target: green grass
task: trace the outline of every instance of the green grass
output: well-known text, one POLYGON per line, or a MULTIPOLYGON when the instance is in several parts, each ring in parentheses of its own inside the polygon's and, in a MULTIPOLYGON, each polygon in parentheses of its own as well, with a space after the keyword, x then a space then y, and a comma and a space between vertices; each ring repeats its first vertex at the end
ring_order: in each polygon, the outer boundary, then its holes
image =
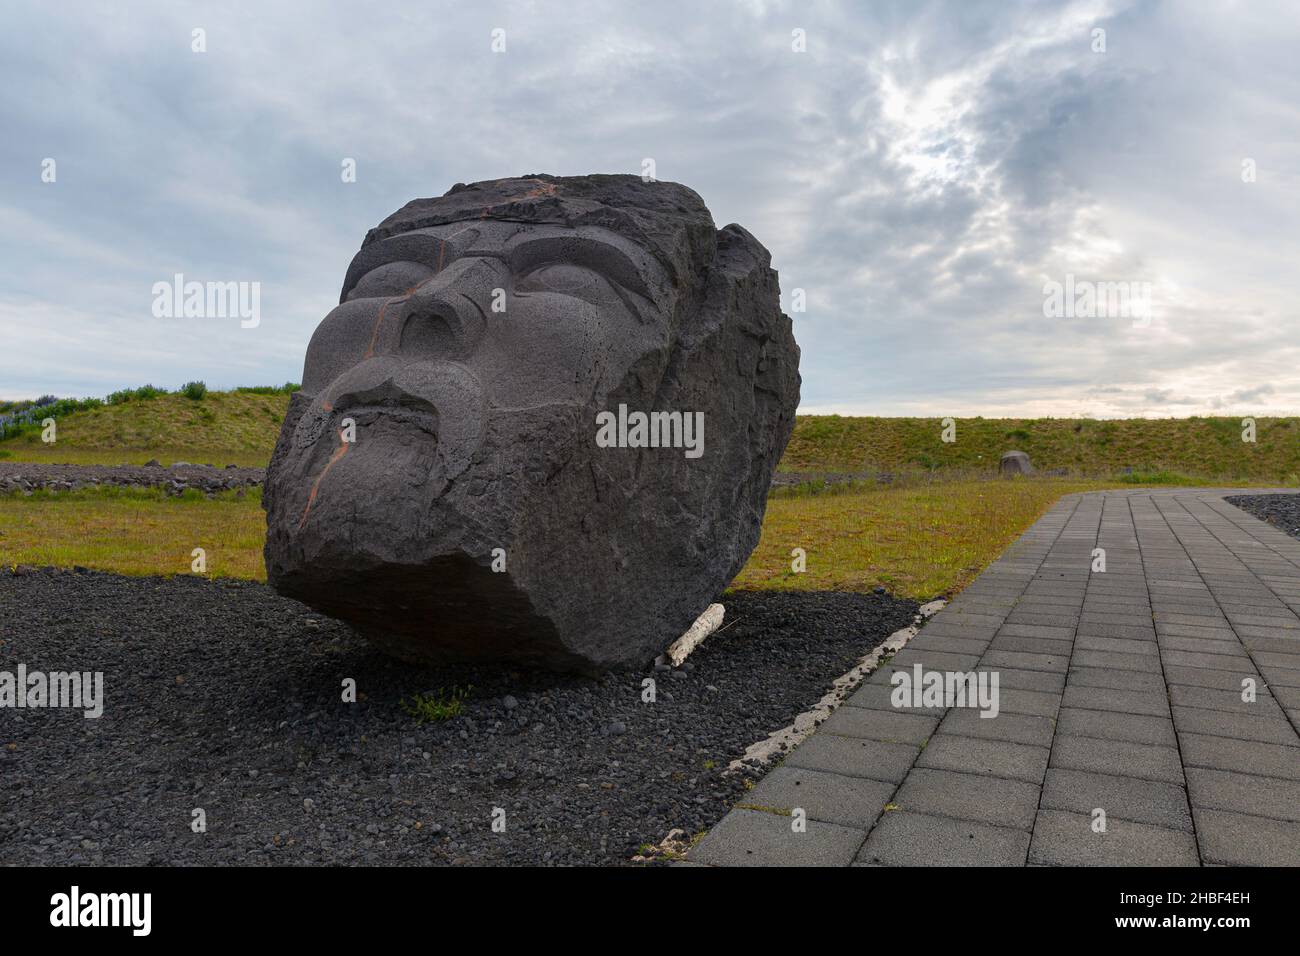
MULTIPOLYGON (((1035 478, 1031 479, 936 482, 843 490, 839 485, 824 494, 785 492, 770 499, 759 545, 732 586, 736 589, 811 590, 867 590, 880 584, 896 595, 923 600, 959 590, 1063 494, 1119 486, 1119 482, 1035 478), (794 573, 790 551, 797 547, 806 551, 806 572, 794 573)), ((0 495, 0 564, 83 566, 127 574, 189 574, 192 548, 203 547, 207 554, 207 575, 266 580, 262 556, 265 520, 256 491, 239 498, 228 492, 209 500, 194 490, 173 499, 156 490, 92 488, 70 492, 0 495)))
POLYGON ((1135 419, 1120 420, 955 418, 955 442, 942 442, 942 419, 820 416, 798 416, 793 437, 779 467, 784 471, 894 473, 935 470, 973 475, 994 473, 1002 452, 1016 448, 1027 453, 1038 471, 1063 470, 1076 477, 1107 477, 1120 475, 1127 469, 1147 474, 1166 472, 1203 479, 1253 480, 1268 484, 1300 484, 1300 424, 1289 418, 1257 418, 1255 443, 1242 442, 1241 418, 1135 419))
POLYGON ((167 497, 161 490, 101 487, 65 492, 34 492, 30 497, 15 493, 0 495, 0 565, 82 566, 125 574, 191 574, 194 548, 205 550, 206 577, 231 577, 265 580, 261 551, 265 534, 265 517, 260 505, 260 489, 252 489, 241 498, 231 491, 208 498, 192 488, 179 497, 167 497))
POLYGON ((80 464, 142 464, 154 457, 166 466, 176 460, 205 464, 263 467, 269 461, 288 403, 288 395, 281 391, 268 394, 257 391, 203 392, 191 386, 188 393, 171 393, 107 404, 57 418, 57 442, 44 445, 39 431, 30 431, 0 443, 0 457, 6 460, 80 464))
MULTIPOLYGON (((1255 443, 1242 442, 1241 418, 1137 419, 1133 420, 955 418, 956 441, 942 442, 943 422, 938 418, 798 416, 793 436, 779 467, 783 472, 854 472, 910 476, 938 471, 951 479, 985 477, 995 473, 1001 453, 1013 448, 1027 452, 1037 470, 1087 478, 1120 478, 1127 483, 1212 483, 1247 480, 1270 485, 1300 485, 1300 424, 1290 418, 1257 418, 1255 443)), ((229 392, 210 392, 198 381, 173 394, 148 386, 115 393, 99 406, 58 417, 58 442, 51 447, 41 443, 39 429, 0 442, 0 457, 12 460, 100 464, 188 461, 201 464, 265 466, 273 449, 292 386, 249 387, 229 392)))
MULTIPOLYGON (((773 491, 759 546, 732 586, 738 589, 868 589, 880 585, 901 596, 925 599, 959 590, 1060 497, 1069 492, 1138 485, 1300 485, 1300 428, 1293 419, 1257 419, 1257 443, 1242 443, 1240 418, 1099 420, 957 419, 955 443, 941 442, 941 419, 800 416, 781 467, 783 471, 889 473, 894 481, 884 486, 871 478, 836 484, 814 481, 773 491), (1031 480, 992 480, 1001 452, 1015 447, 1028 453, 1041 474, 1031 480), (798 546, 807 553, 807 571, 792 572, 790 551, 798 546)), ((189 573, 191 549, 207 548, 209 574, 261 579, 264 520, 257 495, 167 498, 160 493, 88 489, 54 495, 0 497, 0 563, 86 565, 129 574, 189 573)), ((124 391, 95 406, 58 418, 58 444, 45 446, 36 430, 0 442, 0 456, 13 460, 100 464, 184 461, 262 466, 269 460, 288 401, 288 386, 209 392, 193 383, 180 393, 165 393, 149 387, 124 391)))
POLYGON ((467 687, 463 689, 454 686, 449 692, 440 689, 429 694, 416 693, 409 704, 404 698, 400 702, 401 707, 420 724, 447 720, 459 715, 463 707, 463 703, 473 688, 467 687))
POLYGON ((880 585, 896 595, 924 601, 960 590, 1064 494, 1118 487, 1117 482, 1042 478, 1011 480, 956 480, 841 490, 837 485, 825 494, 781 494, 770 498, 759 544, 732 586, 735 590, 867 590, 880 585), (798 573, 793 567, 795 547, 805 550, 806 569, 798 573))

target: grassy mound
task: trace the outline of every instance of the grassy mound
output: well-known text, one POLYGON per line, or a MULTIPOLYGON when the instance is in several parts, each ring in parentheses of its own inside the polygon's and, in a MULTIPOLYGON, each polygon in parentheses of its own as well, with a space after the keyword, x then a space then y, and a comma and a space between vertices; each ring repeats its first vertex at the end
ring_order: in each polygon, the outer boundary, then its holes
POLYGON ((1297 484, 1300 473, 1300 424, 1290 418, 1258 418, 1254 443, 1243 442, 1241 418, 1135 419, 1120 420, 955 418, 955 442, 942 442, 943 420, 936 418, 904 418, 800 416, 780 467, 782 471, 892 473, 935 470, 974 475, 995 472, 1001 453, 1014 448, 1028 453, 1036 469, 1082 476, 1126 476, 1137 483, 1182 484, 1182 476, 1259 481, 1271 484, 1297 484))
POLYGON ((264 387, 212 393, 192 382, 174 394, 151 388, 113 394, 108 400, 55 417, 57 432, 54 444, 43 443, 39 423, 44 412, 38 409, 28 416, 36 421, 0 444, 0 459, 78 464, 142 464, 155 457, 165 465, 178 460, 199 464, 263 466, 268 462, 289 402, 285 388, 264 387))

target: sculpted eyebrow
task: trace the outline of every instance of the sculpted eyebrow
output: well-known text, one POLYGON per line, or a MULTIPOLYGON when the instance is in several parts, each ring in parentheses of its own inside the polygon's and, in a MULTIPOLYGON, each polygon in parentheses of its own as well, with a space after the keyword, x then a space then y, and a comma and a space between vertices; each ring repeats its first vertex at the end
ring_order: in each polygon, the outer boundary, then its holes
POLYGON ((603 275, 617 284, 648 299, 653 299, 645 278, 635 264, 617 247, 599 240, 582 237, 543 237, 518 244, 510 255, 510 268, 517 274, 549 263, 572 263, 586 267, 603 275))

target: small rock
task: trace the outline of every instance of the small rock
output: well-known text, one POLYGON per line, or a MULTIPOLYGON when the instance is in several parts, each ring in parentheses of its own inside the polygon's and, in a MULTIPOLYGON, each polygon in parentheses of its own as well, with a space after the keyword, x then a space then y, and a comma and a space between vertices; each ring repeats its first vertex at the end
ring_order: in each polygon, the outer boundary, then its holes
POLYGON ((999 471, 1002 476, 1007 477, 1013 476, 1018 474, 1029 475, 1034 472, 1028 455, 1022 451, 1012 450, 1002 454, 999 464, 999 471))

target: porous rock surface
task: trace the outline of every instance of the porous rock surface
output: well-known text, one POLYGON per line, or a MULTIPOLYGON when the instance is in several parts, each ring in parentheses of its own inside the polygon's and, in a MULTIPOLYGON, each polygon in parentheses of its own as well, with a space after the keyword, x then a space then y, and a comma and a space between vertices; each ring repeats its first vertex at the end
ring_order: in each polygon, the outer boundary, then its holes
POLYGON ((799 390, 798 353, 765 247, 737 224, 717 229, 700 196, 682 185, 611 175, 572 177, 535 176, 456 186, 441 198, 414 200, 370 231, 346 273, 339 305, 321 322, 308 348, 301 391, 294 394, 265 482, 267 578, 277 590, 347 622, 389 652, 415 660, 506 660, 585 672, 645 663, 683 633, 741 568, 757 542, 772 474, 791 433, 799 390), (692 451, 689 433, 663 426, 667 447, 639 447, 635 425, 620 448, 598 440, 600 415, 675 412, 683 423, 703 417, 703 443, 692 451))

